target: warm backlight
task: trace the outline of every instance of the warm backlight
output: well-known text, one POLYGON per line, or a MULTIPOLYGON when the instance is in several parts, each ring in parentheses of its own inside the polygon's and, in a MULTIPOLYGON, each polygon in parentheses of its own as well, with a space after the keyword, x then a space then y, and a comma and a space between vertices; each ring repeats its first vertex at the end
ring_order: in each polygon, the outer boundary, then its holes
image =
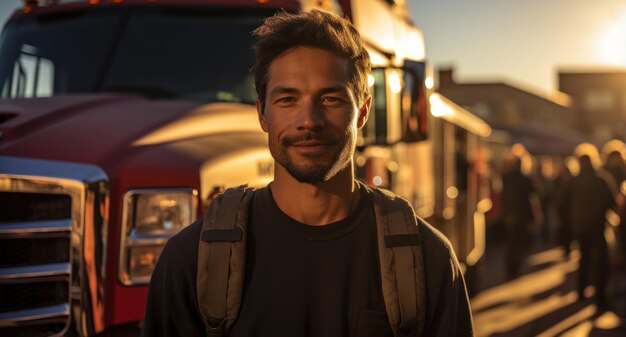
POLYGON ((626 13, 623 13, 617 21, 611 22, 604 34, 602 40, 602 56, 606 62, 612 64, 626 66, 626 13))

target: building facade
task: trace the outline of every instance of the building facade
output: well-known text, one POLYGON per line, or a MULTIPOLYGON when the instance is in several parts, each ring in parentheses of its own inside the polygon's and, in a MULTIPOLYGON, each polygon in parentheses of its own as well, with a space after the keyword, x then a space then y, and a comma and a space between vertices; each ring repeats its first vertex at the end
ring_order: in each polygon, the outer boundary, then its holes
POLYGON ((592 137, 595 142, 603 143, 610 139, 617 138, 622 140, 626 138, 626 70, 612 70, 590 71, 585 72, 573 70, 559 70, 558 75, 559 90, 569 95, 572 99, 572 106, 576 112, 580 130, 592 137))
POLYGON ((571 98, 563 93, 558 93, 551 97, 518 86, 503 82, 466 82, 460 83, 455 81, 453 69, 441 69, 439 73, 439 86, 437 90, 457 104, 479 116, 490 124, 494 129, 506 134, 510 139, 510 143, 521 143, 534 154, 554 154, 565 155, 570 154, 573 149, 582 139, 579 134, 579 125, 576 112, 571 106, 572 102, 571 98))

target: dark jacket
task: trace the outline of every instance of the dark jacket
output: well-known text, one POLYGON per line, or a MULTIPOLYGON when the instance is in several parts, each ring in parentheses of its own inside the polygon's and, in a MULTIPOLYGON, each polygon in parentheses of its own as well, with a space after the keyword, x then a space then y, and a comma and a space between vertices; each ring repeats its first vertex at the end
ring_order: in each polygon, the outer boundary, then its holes
POLYGON ((531 195, 535 194, 536 190, 530 178, 526 176, 518 169, 513 169, 503 175, 502 205, 503 211, 503 220, 508 225, 526 225, 534 220, 534 216, 530 200, 531 195))
POLYGON ((581 170, 579 175, 572 178, 566 187, 565 196, 563 201, 568 212, 572 227, 573 233, 578 237, 591 235, 595 237, 603 236, 606 212, 615 205, 615 201, 610 182, 595 171, 588 157, 582 157, 580 162, 581 170))

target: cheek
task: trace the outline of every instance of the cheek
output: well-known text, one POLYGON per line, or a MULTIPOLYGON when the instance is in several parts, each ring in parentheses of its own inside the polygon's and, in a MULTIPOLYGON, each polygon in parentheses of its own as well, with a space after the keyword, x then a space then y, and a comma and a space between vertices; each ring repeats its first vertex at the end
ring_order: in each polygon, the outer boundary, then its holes
POLYGON ((356 133, 357 129, 358 120, 356 114, 345 114, 343 119, 341 123, 342 128, 346 130, 346 133, 351 134, 352 134, 356 133))
POLYGON ((330 110, 330 108, 327 114, 326 113, 326 118, 328 122, 329 122, 337 127, 342 127, 347 128, 357 124, 357 112, 349 109, 344 109, 330 110))
POLYGON ((284 127, 274 121, 270 119, 266 119, 265 124, 266 131, 270 140, 274 141, 274 143, 278 143, 278 141, 283 133, 284 133, 284 127))

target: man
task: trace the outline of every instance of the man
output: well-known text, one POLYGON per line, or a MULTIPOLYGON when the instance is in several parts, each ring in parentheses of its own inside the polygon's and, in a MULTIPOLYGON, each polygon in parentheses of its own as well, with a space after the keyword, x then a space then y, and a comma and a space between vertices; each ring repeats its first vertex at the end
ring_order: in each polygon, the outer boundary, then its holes
POLYGON ((578 273, 578 291, 580 300, 585 298, 585 288, 590 285, 595 285, 594 301, 598 306, 600 310, 606 310, 608 304, 605 292, 609 271, 609 258, 607 244, 604 237, 604 233, 607 211, 615 206, 614 193, 612 183, 595 170, 590 155, 583 155, 579 157, 580 173, 569 181, 565 191, 564 207, 568 212, 574 238, 578 241, 581 254, 578 273))
POLYGON ((620 151, 615 150, 610 152, 607 156, 604 168, 612 177, 614 179, 617 188, 621 187, 622 183, 626 180, 626 162, 620 151))
POLYGON ((513 156, 505 161, 506 171, 503 175, 502 181, 503 185, 502 196, 503 221, 506 226, 508 233, 508 240, 506 262, 506 270, 508 279, 513 279, 519 276, 521 266, 525 255, 532 243, 533 237, 533 228, 541 223, 543 217, 538 195, 531 179, 522 173, 522 162, 520 158, 513 156))
POLYGON ((611 177, 616 196, 616 204, 615 211, 620 216, 619 231, 621 247, 622 261, 626 261, 626 161, 620 150, 614 150, 608 154, 605 161, 604 168, 611 177))
MULTIPOLYGON (((357 132, 366 122, 371 103, 366 79, 370 70, 369 57, 356 30, 349 22, 329 13, 314 11, 296 14, 281 13, 269 18, 257 31, 255 76, 258 98, 256 105, 261 126, 268 135, 270 151, 275 160, 274 182, 254 193, 248 219, 244 285, 240 309, 228 336, 393 336, 385 306, 379 263, 376 228, 371 191, 354 180, 353 158, 357 132)), ((170 239, 161 256, 151 280, 143 336, 205 336, 205 327, 196 297, 196 270, 202 222, 197 222, 170 239)), ((427 290, 425 323, 422 336, 472 336, 472 324, 466 292, 459 266, 447 240, 430 226, 420 222, 420 230, 427 290)))

